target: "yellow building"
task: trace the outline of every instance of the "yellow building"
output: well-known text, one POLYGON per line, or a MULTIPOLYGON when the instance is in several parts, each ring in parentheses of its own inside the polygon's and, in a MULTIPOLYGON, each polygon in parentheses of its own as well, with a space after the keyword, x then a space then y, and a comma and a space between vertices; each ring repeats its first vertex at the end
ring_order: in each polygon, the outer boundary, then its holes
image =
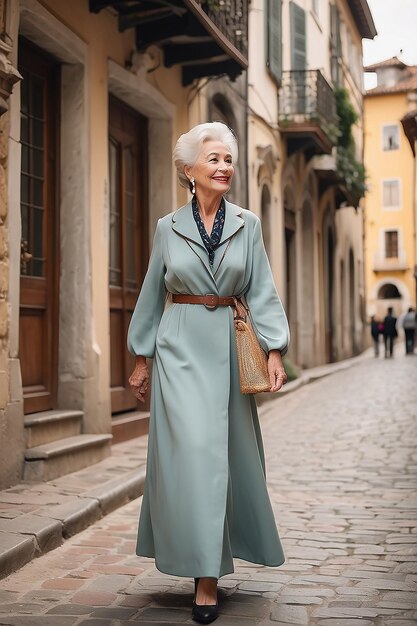
POLYGON ((417 90, 417 66, 408 66, 395 57, 364 69, 369 72, 377 72, 377 86, 367 92, 365 99, 365 165, 368 177, 367 183, 365 227, 365 247, 367 309, 368 315, 385 316, 387 307, 392 306, 397 317, 416 304, 414 269, 416 262, 413 184, 414 170, 413 156, 401 123, 402 118, 412 109, 416 108, 417 90))

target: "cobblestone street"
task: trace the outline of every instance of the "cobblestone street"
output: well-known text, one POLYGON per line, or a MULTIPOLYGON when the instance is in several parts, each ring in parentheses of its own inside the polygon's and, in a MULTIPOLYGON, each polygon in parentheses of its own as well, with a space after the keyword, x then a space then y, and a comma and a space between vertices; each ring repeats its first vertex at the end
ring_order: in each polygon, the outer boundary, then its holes
MULTIPOLYGON (((366 626, 370 625, 411 626, 417 622, 417 356, 404 357, 401 343, 394 359, 367 358, 352 367, 305 386, 291 394, 264 404, 261 409, 261 421, 266 450, 268 482, 287 562, 277 570, 236 561, 236 572, 220 580, 221 616, 216 623, 220 626, 272 625, 366 626)), ((31 562, 18 572, 0 582, 0 625, 31 626, 124 626, 134 623, 145 625, 191 623, 192 581, 163 575, 156 570, 152 561, 134 556, 138 512, 141 503, 138 499, 103 518, 53 551, 31 562)))

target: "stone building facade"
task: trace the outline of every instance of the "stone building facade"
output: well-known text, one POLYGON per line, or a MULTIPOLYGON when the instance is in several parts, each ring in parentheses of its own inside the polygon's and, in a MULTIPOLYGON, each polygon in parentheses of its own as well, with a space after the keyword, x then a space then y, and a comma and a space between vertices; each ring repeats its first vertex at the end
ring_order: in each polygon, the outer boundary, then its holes
POLYGON ((354 199, 340 170, 336 92, 342 89, 358 117, 351 131, 355 142, 354 156, 360 166, 363 161, 362 76, 362 38, 373 38, 377 33, 366 1, 352 3, 345 0, 320 3, 307 0, 275 2, 264 0, 253 0, 249 15, 249 62, 248 79, 249 195, 251 208, 262 217, 266 244, 274 273, 287 309, 292 336, 289 356, 301 366, 308 367, 358 354, 364 344, 364 321, 363 212, 358 198, 354 199), (268 39, 264 46, 257 45, 264 31, 268 39))
POLYGON ((22 479, 45 480, 94 462, 110 453, 110 444, 147 431, 149 405, 138 405, 127 387, 133 362, 126 349, 126 330, 146 268, 157 219, 190 199, 189 192, 178 186, 170 158, 177 137, 199 121, 223 120, 235 130, 239 141, 239 159, 230 199, 262 216, 265 242, 276 281, 290 320, 292 338, 291 359, 304 368, 355 354, 363 345, 363 299, 362 212, 360 204, 353 206, 345 182, 338 174, 334 128, 334 84, 345 85, 359 118, 354 130, 358 160, 362 152, 361 38, 374 36, 375 30, 366 0, 329 2, 254 0, 217 3, 189 0, 163 3, 163 11, 146 13, 149 7, 140 0, 128 3, 104 0, 2 0, 0 12, 4 23, 0 40, 0 292, 0 486, 8 486, 22 479))
MULTIPOLYGON (((95 462, 110 452, 110 444, 147 431, 148 408, 138 404, 128 388, 128 377, 134 363, 126 348, 127 327, 146 268, 157 219, 187 201, 189 193, 177 185, 171 161, 172 148, 178 136, 195 123, 231 114, 241 143, 242 169, 245 165, 245 72, 247 65, 246 3, 236 0, 219 10, 192 0, 148 14, 146 4, 138 1, 133 14, 126 3, 98 0, 6 0, 0 4, 2 16, 7 16, 7 40, 0 42, 1 107, 7 99, 8 112, 1 117, 0 160, 0 333, 1 337, 0 370, 0 486, 8 486, 22 479, 45 480, 95 462)), ((245 195, 238 186, 234 198, 245 204, 245 195)))
POLYGON ((13 8, 4 0, 0 4, 0 451, 0 470, 1 482, 12 484, 21 477, 21 458, 15 452, 23 449, 24 443, 22 405, 19 388, 17 336, 11 324, 13 292, 12 288, 13 272, 13 265, 19 258, 21 251, 10 246, 10 238, 13 237, 14 224, 11 218, 12 207, 10 202, 9 189, 12 173, 9 161, 17 147, 9 138, 13 124, 13 118, 10 109, 10 99, 13 88, 21 78, 16 66, 16 52, 13 48, 11 34, 13 27, 14 13, 13 8))

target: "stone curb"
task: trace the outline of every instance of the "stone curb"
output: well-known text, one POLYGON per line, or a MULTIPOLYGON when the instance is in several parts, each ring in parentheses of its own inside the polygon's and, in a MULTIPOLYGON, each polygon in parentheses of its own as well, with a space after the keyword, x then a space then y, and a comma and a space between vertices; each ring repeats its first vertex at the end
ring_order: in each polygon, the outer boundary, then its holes
POLYGON ((101 487, 91 490, 62 504, 42 507, 33 514, 23 515, 15 519, 0 519, 0 579, 14 572, 35 558, 61 545, 64 540, 83 530, 110 512, 143 494, 145 479, 145 468, 141 467, 110 481, 101 487))

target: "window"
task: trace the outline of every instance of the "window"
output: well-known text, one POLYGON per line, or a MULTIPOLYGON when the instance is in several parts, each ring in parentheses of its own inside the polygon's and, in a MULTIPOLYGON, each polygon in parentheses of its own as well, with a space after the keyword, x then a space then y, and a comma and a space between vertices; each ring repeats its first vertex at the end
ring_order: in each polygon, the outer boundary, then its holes
POLYGON ((19 41, 19 70, 23 78, 21 85, 21 170, 20 174, 21 194, 21 267, 20 290, 19 350, 25 413, 34 413, 48 410, 56 407, 59 319, 59 279, 60 275, 59 256, 59 182, 60 122, 59 118, 60 100, 60 67, 55 60, 22 37, 19 41))
POLYGON ((383 208, 396 208, 400 207, 400 183, 399 179, 391 179, 383 181, 383 208))
POLYGON ((350 31, 346 28, 347 54, 348 62, 348 66, 351 74, 356 84, 359 85, 361 84, 361 76, 360 59, 357 46, 355 44, 350 31))
POLYGON ((331 69, 331 74, 332 80, 337 86, 341 81, 341 69, 339 61, 342 54, 341 35, 339 8, 334 4, 330 4, 330 18, 331 32, 330 37, 331 69))
POLYGON ((391 231, 385 231, 385 258, 398 258, 398 230, 393 230, 391 231))
POLYGON ((399 150, 399 126, 396 124, 391 124, 389 125, 383 125, 383 137, 382 139, 383 143, 383 150, 386 151, 399 150))
POLYGON ((282 55, 281 10, 281 0, 267 0, 267 9, 266 13, 267 25, 267 40, 266 63, 273 77, 279 82, 281 81, 282 69, 282 55))

